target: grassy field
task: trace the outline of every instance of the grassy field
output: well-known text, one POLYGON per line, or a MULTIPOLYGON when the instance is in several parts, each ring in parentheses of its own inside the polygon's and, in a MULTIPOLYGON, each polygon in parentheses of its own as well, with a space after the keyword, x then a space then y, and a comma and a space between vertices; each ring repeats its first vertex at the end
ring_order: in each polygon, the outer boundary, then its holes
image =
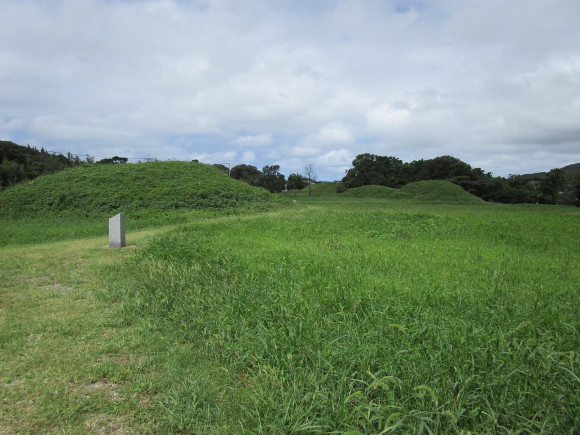
POLYGON ((195 216, 177 227, 134 234, 136 248, 114 251, 103 249, 104 238, 36 244, 30 235, 28 245, 0 247, 0 288, 2 413, 0 432, 18 431, 20 420, 24 431, 111 432, 296 433, 478 432, 573 433, 579 430, 580 388, 578 375, 580 283, 580 213, 570 207, 429 204, 371 198, 342 198, 337 195, 323 199, 300 196, 292 207, 259 213, 195 216))

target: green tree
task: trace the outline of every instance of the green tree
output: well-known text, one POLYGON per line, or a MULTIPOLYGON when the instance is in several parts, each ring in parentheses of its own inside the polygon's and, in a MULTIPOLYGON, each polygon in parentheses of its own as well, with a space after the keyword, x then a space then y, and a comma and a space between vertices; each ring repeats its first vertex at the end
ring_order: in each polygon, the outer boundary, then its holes
POLYGON ((308 186, 308 182, 307 178, 299 174, 293 173, 289 175, 286 185, 288 190, 300 190, 308 186))
POLYGON ((574 181, 573 180, 573 185, 575 197, 575 205, 580 208, 580 174, 577 174, 574 181))
POLYGON ((4 188, 10 186, 12 186, 21 181, 25 179, 26 174, 23 165, 19 164, 15 161, 9 160, 5 158, 0 166, 0 188, 4 188))
POLYGON ((79 159, 70 153, 66 155, 50 153, 42 148, 39 150, 29 145, 25 146, 18 145, 12 142, 0 140, 0 161, 3 165, 2 174, 0 184, 5 187, 16 182, 33 179, 40 175, 55 172, 81 163, 79 159), (8 183, 8 179, 13 180, 8 183))
POLYGON ((279 172, 280 166, 278 165, 273 165, 269 166, 267 165, 263 167, 261 176, 259 179, 259 185, 264 188, 273 193, 278 193, 283 191, 286 183, 284 175, 279 172))
POLYGON ((540 187, 540 201, 544 203, 548 203, 553 204, 557 203, 559 196, 559 191, 565 188, 565 173, 562 169, 554 168, 547 173, 545 177, 541 180, 540 187))
POLYGON ((124 157, 114 156, 111 158, 106 158, 96 162, 98 163, 96 164, 121 164, 126 163, 128 162, 128 158, 124 157))
POLYGON ((446 180, 461 176, 470 177, 472 176, 472 167, 468 164, 454 157, 445 155, 431 159, 422 161, 416 176, 418 180, 446 180))
POLYGON ((240 164, 232 167, 230 172, 230 176, 235 179, 247 182, 249 184, 256 186, 260 186, 260 179, 262 174, 256 167, 252 165, 240 164))
POLYGON ((369 185, 382 185, 390 187, 399 187, 405 184, 409 181, 404 168, 403 163, 400 159, 390 156, 382 156, 367 153, 358 155, 352 162, 353 168, 349 169, 342 181, 347 188, 351 188, 369 185))

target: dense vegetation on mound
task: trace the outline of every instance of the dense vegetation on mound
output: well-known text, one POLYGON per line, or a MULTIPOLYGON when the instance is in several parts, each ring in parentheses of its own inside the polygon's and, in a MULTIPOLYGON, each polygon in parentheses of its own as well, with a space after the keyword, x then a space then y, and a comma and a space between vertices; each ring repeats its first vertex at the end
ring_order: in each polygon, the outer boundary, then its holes
POLYGON ((27 183, 21 184, 0 193, 0 215, 22 217, 49 214, 75 214, 84 215, 143 210, 163 210, 209 208, 230 208, 252 203, 268 203, 276 200, 274 196, 264 190, 230 178, 214 167, 198 163, 188 162, 150 162, 146 163, 106 165, 85 165, 69 169, 50 175, 40 177, 27 183))

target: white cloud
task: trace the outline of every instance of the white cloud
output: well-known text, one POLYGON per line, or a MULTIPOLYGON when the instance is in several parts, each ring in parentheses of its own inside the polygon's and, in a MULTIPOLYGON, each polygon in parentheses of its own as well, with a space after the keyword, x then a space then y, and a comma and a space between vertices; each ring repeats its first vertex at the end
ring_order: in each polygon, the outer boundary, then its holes
POLYGON ((312 140, 316 143, 322 146, 343 146, 352 145, 354 141, 354 137, 348 128, 343 123, 331 123, 322 128, 319 133, 312 137, 312 140))
POLYGON ((246 147, 250 146, 259 147, 272 144, 272 136, 268 134, 259 134, 257 135, 250 135, 240 136, 231 142, 233 145, 246 147))
POLYGON ((342 169, 345 169, 350 166, 355 156, 353 155, 352 151, 345 149, 341 149, 337 150, 333 150, 329 151, 324 154, 317 157, 314 161, 315 164, 321 166, 338 167, 342 169))
POLYGON ((219 163, 222 164, 235 162, 237 159, 237 155, 238 155, 236 151, 229 151, 225 152, 205 153, 191 153, 191 160, 195 159, 201 162, 211 164, 219 163))
POLYGON ((401 129, 411 122, 411 112, 409 108, 401 107, 395 107, 389 104, 385 104, 380 106, 371 108, 366 115, 367 121, 367 132, 372 135, 385 134, 393 130, 401 129))
POLYGON ((122 1, 118 0, 0 1, 0 138, 41 147, 67 147, 66 151, 96 155, 126 153, 128 157, 191 158, 216 162, 244 159, 258 166, 281 163, 283 173, 298 170, 310 161, 321 165, 320 177, 337 178, 343 175, 343 162, 362 152, 392 155, 408 160, 451 154, 499 174, 533 172, 580 161, 580 56, 580 7, 577 0, 537 0, 517 3, 500 0, 460 0, 409 1, 338 0, 330 2, 303 2, 298 8, 293 0, 240 2, 232 0, 187 1, 173 0, 122 1), (245 150, 236 153, 231 146, 245 150))
POLYGON ((297 157, 310 157, 318 155, 320 151, 316 148, 314 147, 304 146, 298 145, 287 149, 286 154, 297 157))
POLYGON ((4 119, 0 118, 0 131, 9 132, 17 131, 21 129, 25 126, 23 119, 19 118, 6 118, 4 119))
POLYGON ((245 151, 242 156, 242 162, 243 162, 247 164, 253 163, 256 158, 256 156, 255 152, 251 151, 245 151))
POLYGON ((313 134, 308 135, 299 141, 293 151, 293 155, 317 155, 325 149, 329 147, 346 146, 352 145, 354 142, 354 136, 348 127, 342 123, 334 122, 324 125, 320 130, 313 134))

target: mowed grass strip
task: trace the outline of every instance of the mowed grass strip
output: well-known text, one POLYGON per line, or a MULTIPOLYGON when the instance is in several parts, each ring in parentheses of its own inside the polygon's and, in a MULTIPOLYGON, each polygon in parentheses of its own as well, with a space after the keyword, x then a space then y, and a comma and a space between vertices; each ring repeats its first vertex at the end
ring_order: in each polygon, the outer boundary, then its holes
POLYGON ((157 391, 151 410, 161 432, 232 431, 292 433, 303 431, 376 433, 394 431, 454 433, 477 431, 573 432, 578 429, 579 387, 577 366, 579 349, 578 322, 580 263, 577 242, 580 230, 578 213, 572 208, 538 207, 395 205, 387 202, 371 204, 325 204, 248 218, 234 217, 185 226, 156 240, 122 267, 107 268, 107 274, 114 277, 109 300, 122 303, 125 318, 150 334, 158 333, 191 353, 168 355, 164 387, 157 391))
MULTIPOLYGON (((0 249, 0 433, 129 433, 144 427, 135 423, 135 415, 139 409, 147 409, 148 397, 135 394, 135 386, 155 375, 149 373, 152 356, 148 355, 143 337, 126 324, 118 314, 118 308, 98 300, 96 295, 103 290, 102 282, 94 272, 102 264, 122 262, 135 248, 115 250, 106 249, 107 238, 89 239, 0 249)), ((131 243, 140 242, 146 233, 131 236, 131 243)))

